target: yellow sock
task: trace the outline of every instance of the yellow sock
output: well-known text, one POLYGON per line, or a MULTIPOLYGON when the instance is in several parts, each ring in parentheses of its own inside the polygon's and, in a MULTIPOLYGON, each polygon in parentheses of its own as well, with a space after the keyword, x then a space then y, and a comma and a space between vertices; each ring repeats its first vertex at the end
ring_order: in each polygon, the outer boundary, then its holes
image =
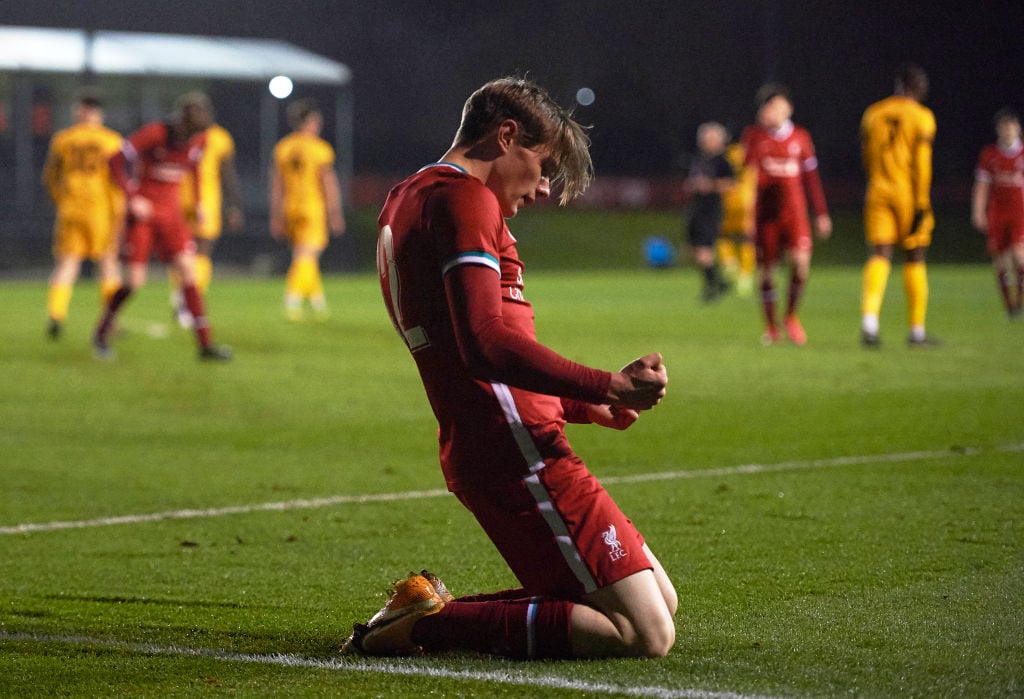
POLYGON ((100 297, 102 306, 105 308, 116 291, 121 287, 122 283, 120 279, 105 279, 100 281, 100 297))
POLYGON ((322 275, 317 260, 311 258, 309 273, 309 298, 314 299, 322 299, 324 294, 323 290, 322 275))
POLYGON ((313 294, 319 280, 319 272, 316 258, 309 256, 303 256, 297 261, 298 267, 298 278, 297 282, 300 295, 304 298, 310 298, 313 294))
POLYGON ((906 262, 903 267, 903 273, 908 305, 909 323, 911 327, 924 327, 927 308, 929 291, 926 266, 924 262, 906 262))
POLYGON ((72 285, 62 284, 54 284, 49 287, 47 310, 49 318, 59 322, 63 322, 67 316, 73 289, 72 285))
POLYGON ((717 244, 717 252, 719 261, 727 273, 734 273, 738 268, 738 261, 736 253, 736 248, 732 240, 727 239, 723 237, 718 239, 717 244))
POLYGON ((182 281, 181 276, 175 266, 168 266, 167 273, 168 280, 172 290, 180 290, 182 281))
POLYGON ((756 253, 754 245, 749 242, 743 242, 740 246, 740 268, 742 273, 747 274, 753 274, 756 266, 756 253))
POLYGON ((195 285, 200 294, 205 296, 209 287, 212 276, 212 261, 210 257, 205 255, 197 255, 195 259, 195 285))
POLYGON ((302 258, 293 258, 286 276, 285 293, 286 297, 295 297, 302 298, 301 281, 302 258))
POLYGON ((862 310, 862 314, 866 315, 879 316, 886 287, 891 269, 891 262, 885 257, 878 255, 873 255, 868 260, 863 271, 862 310))

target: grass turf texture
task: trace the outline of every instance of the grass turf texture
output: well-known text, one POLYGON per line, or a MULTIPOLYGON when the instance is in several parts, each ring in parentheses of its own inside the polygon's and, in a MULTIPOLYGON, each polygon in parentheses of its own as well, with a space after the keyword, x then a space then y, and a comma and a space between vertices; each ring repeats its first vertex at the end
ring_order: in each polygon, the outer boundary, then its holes
POLYGON ((328 278, 334 316, 325 323, 289 324, 280 317, 281 280, 217 278, 208 301, 216 337, 236 349, 235 362, 214 366, 198 363, 190 334, 170 326, 165 291, 156 280, 129 303, 115 363, 93 360, 87 338, 96 314, 94 285, 78 288, 64 338, 54 344, 43 339, 44 282, 4 282, 4 340, 0 345, 0 526, 282 502, 322 497, 423 491, 419 498, 0 535, 0 694, 8 696, 172 696, 234 694, 382 696, 690 696, 685 690, 783 696, 1012 696, 1024 693, 1024 537, 1024 406, 1024 325, 1005 321, 986 266, 932 266, 929 329, 947 341, 937 352, 905 347, 905 310, 898 274, 893 276, 882 318, 884 348, 875 353, 858 347, 859 269, 825 266, 813 272, 802 316, 810 338, 807 347, 761 347, 757 303, 732 297, 710 308, 699 305, 696 271, 527 272, 527 296, 537 305, 539 337, 571 358, 611 369, 648 350, 663 351, 671 378, 668 398, 626 433, 570 425, 572 442, 645 534, 681 593, 677 646, 664 661, 517 663, 465 655, 407 661, 333 658, 338 640, 382 605, 389 580, 424 565, 439 572, 456 594, 498 589, 515 583, 474 522, 443 489, 436 458, 435 427, 410 359, 387 321, 371 275, 328 278), (660 481, 629 481, 630 476, 681 470, 706 473, 660 481), (788 463, 791 467, 750 474, 732 466, 788 463), (828 460, 846 456, 878 457, 844 466, 828 460), (920 453, 906 461, 884 455, 920 453))

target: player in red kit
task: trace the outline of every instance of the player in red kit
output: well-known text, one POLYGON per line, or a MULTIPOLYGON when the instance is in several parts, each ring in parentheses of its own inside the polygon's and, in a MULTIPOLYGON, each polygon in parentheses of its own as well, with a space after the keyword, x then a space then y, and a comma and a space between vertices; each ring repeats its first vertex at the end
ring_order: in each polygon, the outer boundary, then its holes
POLYGON ((638 532, 571 448, 564 432, 565 422, 590 422, 623 430, 664 396, 667 376, 658 353, 632 361, 620 372, 608 372, 573 363, 537 341, 516 243, 505 222, 523 206, 550 195, 552 182, 561 183, 563 204, 584 190, 592 177, 589 142, 582 128, 540 87, 525 79, 503 78, 484 85, 468 98, 452 148, 439 160, 392 188, 379 218, 378 265, 382 291, 392 322, 413 356, 439 427, 440 459, 447 486, 474 515, 519 580, 521 588, 455 599, 435 575, 425 571, 397 581, 387 605, 366 624, 358 624, 342 651, 386 656, 463 649, 517 658, 664 656, 674 644, 677 597, 667 575, 638 532))
POLYGON ((761 276, 761 296, 767 327, 761 341, 772 345, 781 337, 776 320, 774 270, 783 252, 787 254, 791 270, 786 309, 783 324, 789 338, 794 344, 804 345, 807 338, 797 313, 808 276, 812 249, 811 227, 808 216, 808 195, 815 214, 815 228, 820 238, 828 238, 832 228, 819 175, 814 147, 809 132, 791 121, 793 106, 788 90, 782 85, 769 84, 762 87, 757 94, 757 123, 747 128, 741 139, 746 152, 745 164, 756 172, 756 190, 753 234, 761 276))
POLYGON ((213 345, 203 301, 195 286, 195 244, 181 206, 181 183, 186 173, 192 173, 198 201, 199 181, 197 168, 204 144, 204 131, 211 124, 212 114, 208 98, 201 93, 188 93, 178 100, 175 118, 171 123, 155 122, 142 127, 125 140, 121 151, 111 158, 111 174, 127 196, 127 222, 121 254, 128 265, 128 282, 116 291, 108 303, 93 336, 94 349, 99 358, 112 358, 110 336, 116 316, 129 296, 145 283, 148 260, 154 248, 162 261, 173 265, 182 280, 181 289, 188 309, 194 319, 194 330, 199 346, 199 358, 206 360, 226 360, 231 358, 230 349, 213 345))
POLYGON ((1003 302, 1009 318, 1014 319, 1021 317, 1024 294, 1024 145, 1021 140, 1021 125, 1017 113, 1007 107, 996 112, 994 122, 998 142, 987 146, 981 151, 975 173, 975 182, 972 194, 972 220, 975 227, 987 236, 987 248, 992 260, 1003 302), (1011 266, 1015 272, 1016 282, 1011 285, 1011 266))

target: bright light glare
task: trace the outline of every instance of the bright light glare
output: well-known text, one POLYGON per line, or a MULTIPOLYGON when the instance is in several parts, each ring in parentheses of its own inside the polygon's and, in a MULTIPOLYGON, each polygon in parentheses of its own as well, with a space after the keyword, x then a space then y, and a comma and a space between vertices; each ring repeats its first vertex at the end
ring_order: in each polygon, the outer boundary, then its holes
POLYGON ((291 79, 283 75, 279 75, 272 78, 269 83, 269 91, 275 98, 284 99, 291 95, 293 88, 293 83, 291 79))
POLYGON ((588 106, 594 103, 595 99, 595 93, 590 87, 581 87, 576 94, 576 100, 580 106, 588 106))

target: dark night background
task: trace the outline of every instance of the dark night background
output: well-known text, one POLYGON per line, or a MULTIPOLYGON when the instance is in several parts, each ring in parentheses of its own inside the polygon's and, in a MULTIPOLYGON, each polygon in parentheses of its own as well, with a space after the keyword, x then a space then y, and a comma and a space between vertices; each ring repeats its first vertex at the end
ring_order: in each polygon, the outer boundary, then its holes
POLYGON ((736 132, 753 118, 753 93, 765 79, 781 80, 791 86, 796 104, 795 120, 812 130, 826 183, 859 183, 858 121, 865 106, 891 93, 893 69, 900 61, 913 60, 928 70, 933 88, 927 104, 935 111, 939 128, 935 158, 936 182, 962 192, 969 184, 978 149, 992 138, 991 115, 1004 104, 1024 109, 1024 4, 1019 0, 984 0, 972 3, 876 2, 851 3, 821 0, 681 0, 666 2, 597 0, 579 3, 525 0, 509 4, 450 0, 278 1, 137 2, 130 0, 51 0, 36 2, 2 1, 0 24, 201 34, 282 39, 349 65, 355 76, 355 172, 404 173, 438 157, 450 143, 465 96, 484 81, 503 74, 526 72, 550 89, 563 104, 571 105, 578 87, 591 87, 597 95, 593 106, 575 108, 580 121, 591 124, 597 174, 662 175, 672 173, 681 153, 691 149, 696 125, 707 118, 722 121, 736 132))

